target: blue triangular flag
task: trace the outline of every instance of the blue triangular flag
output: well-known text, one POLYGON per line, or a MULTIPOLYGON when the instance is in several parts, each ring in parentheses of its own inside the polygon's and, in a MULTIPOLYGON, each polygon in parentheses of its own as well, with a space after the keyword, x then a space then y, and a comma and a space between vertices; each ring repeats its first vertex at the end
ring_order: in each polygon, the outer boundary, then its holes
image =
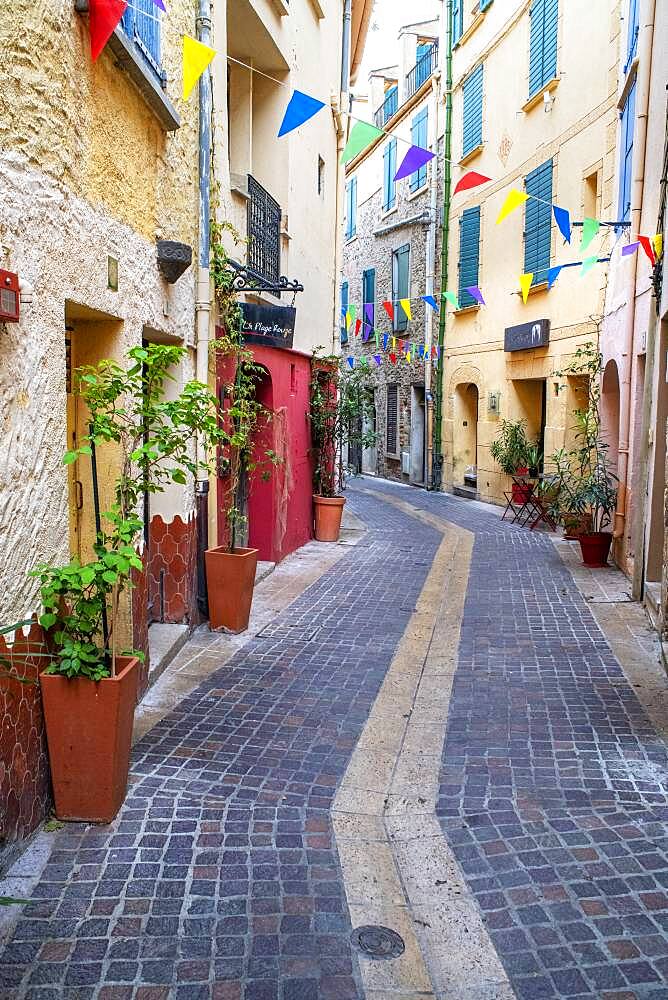
POLYGON ((422 296, 423 301, 429 305, 437 312, 439 311, 439 306, 434 296, 430 295, 422 296))
POLYGON ((381 355, 377 354, 375 356, 374 354, 374 359, 377 365, 380 366, 381 364, 381 355))
POLYGON ((552 287, 560 273, 562 266, 556 266, 548 269, 547 273, 548 289, 552 287))
POLYGON ((347 359, 348 364, 351 369, 354 367, 354 358, 350 355, 347 359))
POLYGON ((552 205, 554 217, 560 231, 566 242, 570 243, 571 239, 571 232, 570 213, 566 210, 558 206, 552 205))
POLYGON ((383 339, 383 347, 386 351, 388 344, 389 340, 389 336, 384 334, 383 339))
POLYGON ((298 90, 294 90, 287 107, 277 137, 283 136, 301 125, 312 117, 325 106, 323 102, 308 95, 298 90))

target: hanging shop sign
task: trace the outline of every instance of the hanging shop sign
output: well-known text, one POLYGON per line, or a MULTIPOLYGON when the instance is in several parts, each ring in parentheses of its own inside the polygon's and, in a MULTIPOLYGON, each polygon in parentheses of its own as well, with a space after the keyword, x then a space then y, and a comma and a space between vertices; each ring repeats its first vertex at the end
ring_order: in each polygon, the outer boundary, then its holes
POLYGON ((550 327, 550 319, 544 319, 529 323, 522 324, 505 329, 504 342, 504 350, 508 352, 543 347, 549 345, 550 327))
POLYGON ((15 273, 0 269, 0 322, 19 322, 20 300, 19 277, 15 273))
POLYGON ((277 306, 244 302, 240 303, 242 315, 242 334, 245 342, 288 349, 292 348, 296 313, 296 309, 292 307, 277 306))

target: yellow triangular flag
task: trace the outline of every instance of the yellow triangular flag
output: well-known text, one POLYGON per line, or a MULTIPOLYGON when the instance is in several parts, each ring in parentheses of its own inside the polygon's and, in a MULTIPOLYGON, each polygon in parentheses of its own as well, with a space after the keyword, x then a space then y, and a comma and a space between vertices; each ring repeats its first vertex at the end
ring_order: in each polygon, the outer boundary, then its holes
POLYGON ((407 297, 399 300, 403 310, 405 314, 409 321, 412 319, 411 312, 410 301, 407 297))
POLYGON ((496 221, 496 225, 500 223, 509 215, 521 205, 529 199, 527 194, 516 189, 511 189, 503 205, 500 213, 496 221))
POLYGON ((530 288, 531 288, 534 276, 534 273, 527 273, 520 276, 520 285, 522 292, 523 302, 526 304, 530 288))
POLYGON ((394 337, 392 337, 392 348, 395 349, 396 347, 396 338, 394 337))
POLYGON ((407 362, 410 363, 411 361, 411 355, 410 350, 408 353, 407 351, 406 358, 407 362))
POLYGON ((216 51, 187 35, 183 35, 183 99, 187 100, 195 85, 203 73, 216 55, 216 51))
POLYGON ((657 260, 662 257, 663 247, 663 236, 660 232, 652 237, 652 241, 657 259, 657 260))

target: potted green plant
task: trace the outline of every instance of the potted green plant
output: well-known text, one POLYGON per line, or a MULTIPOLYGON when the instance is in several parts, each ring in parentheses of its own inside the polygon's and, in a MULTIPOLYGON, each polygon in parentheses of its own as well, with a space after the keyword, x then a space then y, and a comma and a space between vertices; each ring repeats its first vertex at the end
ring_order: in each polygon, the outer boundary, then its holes
MULTIPOLYGON (((497 437, 490 446, 490 453, 505 474, 512 476, 525 476, 529 474, 529 454, 530 446, 527 436, 525 419, 513 421, 502 419, 497 437)), ((512 482, 512 501, 517 504, 524 504, 530 495, 532 487, 530 483, 522 483, 512 482)))
POLYGON ((348 445, 357 444, 365 448, 374 446, 377 440, 376 433, 364 425, 372 426, 372 420, 373 404, 368 389, 368 372, 364 365, 345 369, 343 363, 337 356, 320 356, 317 352, 312 361, 309 420, 311 429, 313 472, 314 535, 318 541, 338 542, 345 499, 342 494, 345 484, 346 466, 344 455, 348 445))
POLYGON ((187 382, 175 400, 164 399, 164 387, 172 369, 187 352, 182 348, 151 344, 128 351, 128 368, 109 360, 78 370, 77 391, 89 412, 89 432, 77 449, 64 454, 65 465, 89 455, 93 464, 94 493, 97 498, 96 450, 112 445, 120 455, 120 471, 115 484, 115 502, 108 512, 95 511, 97 531, 91 561, 81 563, 76 557, 64 566, 40 565, 32 572, 39 580, 43 612, 39 620, 48 633, 52 658, 40 678, 57 818, 109 823, 125 798, 140 655, 119 646, 120 596, 133 585, 132 574, 142 572, 143 564, 137 549, 144 523, 137 514, 143 494, 160 492, 169 482, 182 483, 199 468, 193 449, 194 435, 203 436, 207 449, 220 439, 215 398, 200 382, 187 382))
POLYGON ((233 276, 222 240, 226 231, 235 243, 241 240, 231 224, 223 223, 212 226, 212 269, 222 335, 211 342, 210 348, 216 367, 224 382, 221 404, 221 418, 224 435, 218 469, 223 485, 222 500, 227 536, 223 543, 206 551, 205 560, 210 627, 238 633, 248 628, 259 550, 243 544, 247 526, 247 492, 252 486, 254 477, 268 478, 270 471, 280 460, 275 451, 260 444, 263 433, 271 423, 273 414, 257 400, 257 389, 264 370, 254 362, 252 353, 244 344, 242 332, 242 316, 233 285, 233 276))
POLYGON ((526 453, 526 460, 528 468, 528 473, 531 478, 538 478, 540 467, 543 456, 538 443, 537 443, 528 447, 526 453))

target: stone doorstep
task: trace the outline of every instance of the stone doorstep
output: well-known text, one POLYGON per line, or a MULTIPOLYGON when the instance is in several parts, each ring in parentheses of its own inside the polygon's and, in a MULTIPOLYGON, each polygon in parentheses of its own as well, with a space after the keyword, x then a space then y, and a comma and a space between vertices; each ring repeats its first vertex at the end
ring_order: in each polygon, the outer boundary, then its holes
POLYGON ((187 624, 160 623, 156 622, 150 625, 148 631, 149 659, 149 672, 147 689, 151 687, 162 674, 188 639, 191 627, 187 624))

